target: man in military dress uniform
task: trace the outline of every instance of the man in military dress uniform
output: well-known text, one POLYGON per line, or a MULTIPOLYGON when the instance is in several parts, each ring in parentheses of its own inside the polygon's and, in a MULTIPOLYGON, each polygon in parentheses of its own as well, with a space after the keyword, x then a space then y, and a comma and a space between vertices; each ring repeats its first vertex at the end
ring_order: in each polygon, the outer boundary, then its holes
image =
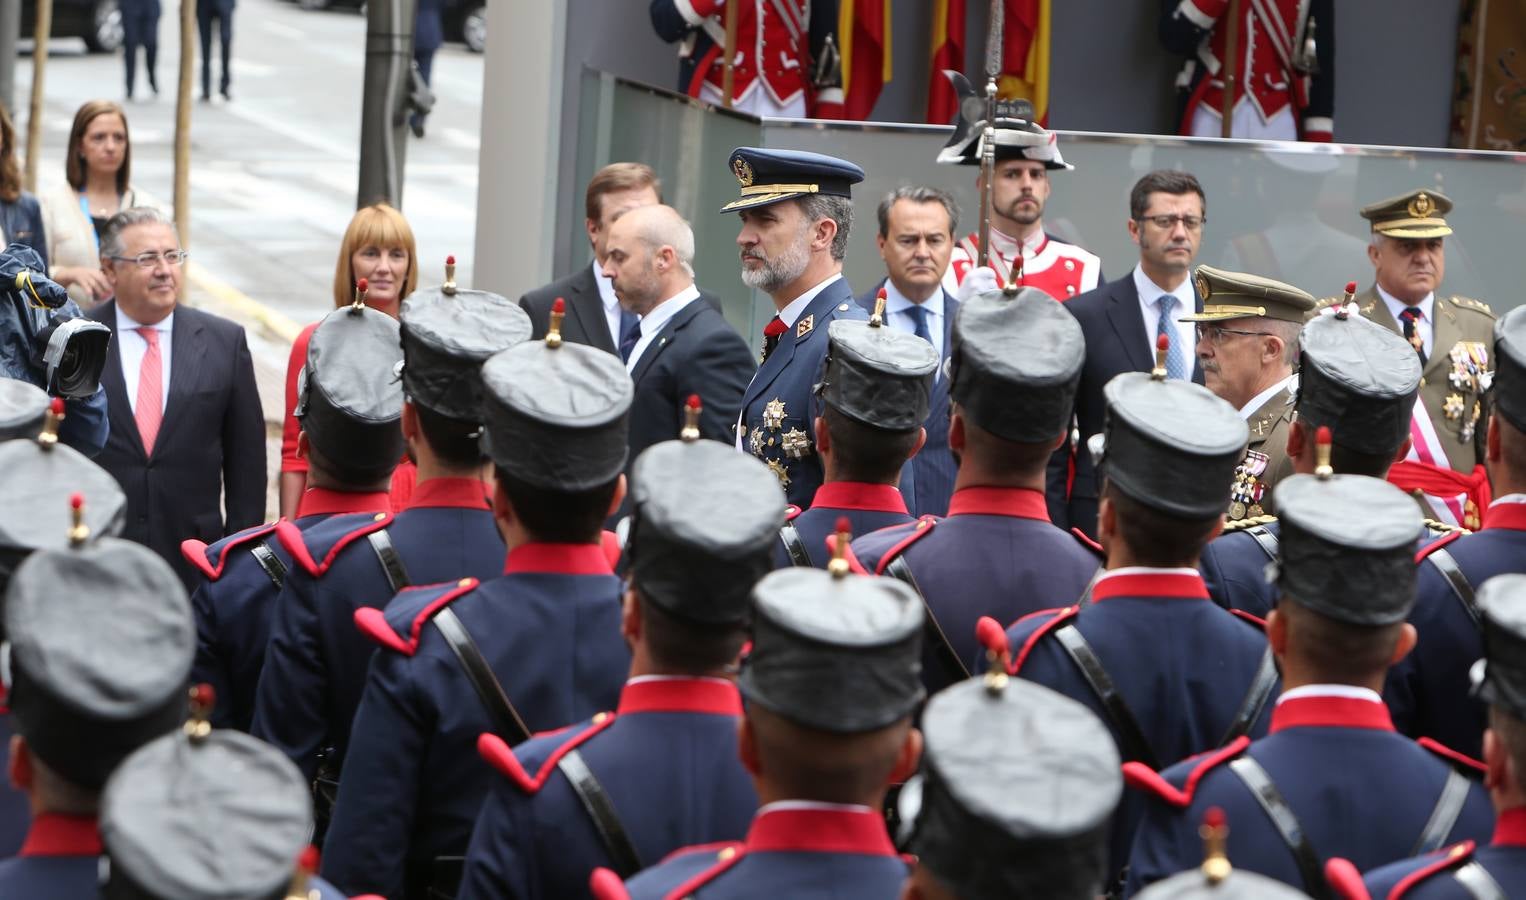
POLYGON ((1253 275, 1223 271, 1200 265, 1196 271, 1197 291, 1204 301, 1203 312, 1181 317, 1197 323, 1197 354, 1207 387, 1236 408, 1251 432, 1246 456, 1237 470, 1228 515, 1232 520, 1272 513, 1271 490, 1282 478, 1292 474, 1292 462, 1286 453, 1287 429, 1293 418, 1293 395, 1298 385, 1293 367, 1298 357, 1298 338, 1305 319, 1315 306, 1315 298, 1293 286, 1253 275))
POLYGON ((818 393, 820 415, 814 419, 814 435, 826 482, 817 490, 807 511, 791 506, 774 553, 776 566, 801 565, 825 568, 833 554, 826 541, 845 518, 850 534, 863 534, 913 521, 897 483, 909 458, 914 457, 926 440, 925 422, 939 356, 925 339, 894 330, 886 323, 883 297, 868 322, 833 321, 828 328, 828 349, 818 393))
POLYGON ((684 439, 656 444, 637 459, 631 474, 633 520, 627 554, 630 585, 625 594, 622 630, 633 651, 632 666, 616 710, 555 733, 537 737, 513 750, 497 735, 484 735, 478 749, 502 774, 478 817, 467 856, 460 900, 509 897, 531 900, 585 896, 591 871, 603 865, 626 878, 683 846, 741 840, 758 805, 754 788, 738 757, 737 726, 743 708, 731 674, 745 638, 752 587, 769 569, 784 506, 780 485, 762 464, 715 442, 699 440, 698 410, 684 439))
MULTIPOLYGON (((981 624, 982 639, 1014 648, 1008 672, 1044 684, 1084 703, 1107 722, 1124 760, 1158 767, 1222 745, 1242 735, 1263 735, 1277 675, 1261 629, 1214 605, 1194 565, 1202 548, 1221 528, 1233 473, 1244 453, 1247 427, 1232 407, 1200 385, 1167 377, 1163 347, 1151 374, 1125 373, 1105 386, 1105 431, 1090 442, 1103 481, 1098 530, 1106 555, 1105 569, 1079 604, 1028 616, 1003 633, 999 623, 981 624)), ((1126 796, 1113 825, 1111 872, 1122 870, 1141 804, 1126 796)))
POLYGON ((864 536, 853 542, 852 551, 866 570, 902 579, 919 590, 928 608, 929 632, 924 642, 923 679, 931 691, 967 677, 980 655, 974 625, 985 614, 1006 625, 1031 612, 1075 601, 1097 570, 1100 558, 1092 546, 1050 524, 1044 494, 1045 467, 1052 450, 1067 438, 1071 406, 1085 354, 1080 325, 1049 297, 1030 287, 1010 295, 995 290, 966 300, 954 325, 948 375, 952 405, 950 444, 961 461, 947 519, 924 518, 915 523, 864 536))
POLYGON ((911 823, 910 849, 918 861, 901 896, 905 900, 976 900, 995 897, 1058 900, 1093 900, 1104 892, 1108 825, 1123 788, 1117 752, 1102 722, 1082 705, 1044 687, 994 671, 984 680, 967 680, 932 697, 921 718, 925 744, 921 772, 900 795, 903 822, 911 823))
POLYGON ((856 302, 841 269, 852 219, 851 185, 863 181, 864 171, 851 162, 804 151, 739 148, 731 154, 730 165, 741 186, 741 198, 725 205, 721 212, 739 211, 742 227, 737 239, 744 283, 769 295, 777 312, 764 329, 762 363, 743 396, 736 444, 765 462, 784 486, 790 503, 803 508, 810 503, 824 476, 813 442, 812 391, 826 354, 828 324, 837 319, 864 320, 869 315, 856 302))
POLYGON ((500 576, 484 582, 472 577, 407 590, 382 609, 357 609, 354 624, 382 648, 373 656, 355 719, 333 821, 325 845, 322 873, 345 891, 371 891, 395 900, 417 900, 431 891, 453 895, 475 818, 494 781, 493 769, 478 755, 479 736, 491 730, 512 747, 537 732, 582 721, 616 706, 632 660, 620 633, 621 586, 602 547, 602 522, 620 505, 624 492, 631 382, 618 356, 560 339, 560 315, 553 313, 547 337, 496 354, 482 366, 483 447, 495 466, 492 510, 509 551, 500 576))
POLYGON ((1484 721, 1484 707, 1468 697, 1468 669, 1481 650, 1474 591, 1486 580, 1503 573, 1526 573, 1526 309, 1517 308, 1501 319, 1494 330, 1493 355, 1497 366, 1492 387, 1492 412, 1486 432, 1487 463, 1495 498, 1484 512, 1482 532, 1465 536, 1457 531, 1429 545, 1420 555, 1416 603, 1410 619, 1420 634, 1415 651, 1394 668, 1384 693, 1399 731, 1415 737, 1430 737, 1462 753, 1478 757, 1484 721))
POLYGON ((1267 635, 1284 680, 1268 736, 1253 742, 1242 736, 1218 751, 1176 765, 1161 773, 1134 763, 1125 765, 1125 777, 1151 797, 1128 863, 1130 891, 1190 866, 1198 827, 1207 809, 1218 806, 1234 824, 1227 843, 1236 865, 1324 897, 1326 890, 1322 860, 1339 855, 1366 869, 1459 839, 1487 837, 1492 824, 1486 794, 1454 753, 1420 744, 1395 733, 1380 693, 1387 669, 1414 646, 1415 629, 1404 621, 1413 603, 1413 549, 1421 518, 1412 501, 1389 483, 1365 476, 1332 474, 1326 445, 1316 475, 1295 475, 1276 488, 1283 527, 1276 576, 1280 601, 1268 617, 1267 635))
MULTIPOLYGON (((998 103, 995 133, 994 195, 990 216, 988 265, 999 288, 1010 282, 1039 289, 1062 302, 1096 287, 1104 280, 1099 256, 1046 232, 1042 216, 1052 189, 1050 173, 1074 170, 1061 156, 1056 135, 1033 122, 1033 107, 1025 101, 998 103)), ((939 164, 979 167, 982 162, 985 118, 965 118, 964 109, 986 109, 982 102, 973 107, 963 103, 953 136, 936 158, 939 164)), ((972 232, 956 243, 944 279, 944 287, 954 295, 979 263, 979 235, 972 232)), ((977 99, 967 81, 960 75, 954 83, 962 98, 977 99)), ((984 178, 976 177, 977 196, 986 197, 984 178)))
MULTIPOLYGON (((1336 473, 1384 478, 1391 464, 1407 450, 1410 418, 1420 381, 1420 367, 1411 349, 1393 333, 1344 310, 1340 314, 1316 316, 1300 333, 1299 384, 1294 406, 1296 416, 1288 430, 1286 448, 1295 472, 1312 475, 1317 465, 1316 436, 1322 429, 1330 430, 1331 463, 1336 473)), ((1198 564, 1216 603, 1263 618, 1277 603, 1277 591, 1265 575, 1266 565, 1277 558, 1280 524, 1272 517, 1262 515, 1229 522, 1225 534, 1206 547, 1198 564)), ((1416 538, 1428 541, 1429 533, 1420 528, 1416 538)))
POLYGON ((1526 574, 1505 574, 1484 582, 1477 593, 1483 632, 1483 657, 1475 687, 1480 699, 1489 704, 1489 729, 1484 739, 1485 782, 1497 814, 1490 844, 1465 843, 1429 857, 1391 865, 1367 874, 1366 886, 1375 898, 1430 898, 1436 900, 1501 900, 1526 894, 1526 574))
MULTIPOLYGON (((355 378, 360 371, 381 382, 401 358, 401 436, 418 467, 418 481, 405 509, 396 516, 356 514, 336 516, 304 532, 284 523, 279 530, 281 541, 298 565, 283 588, 271 627, 269 647, 257 694, 253 734, 281 748, 309 776, 316 774, 321 747, 332 764, 344 760, 351 721, 361 696, 374 644, 353 627, 356 608, 382 608, 392 596, 413 584, 431 584, 464 577, 487 578, 501 572, 506 548, 493 520, 479 440, 482 399, 480 367, 489 356, 529 338, 529 316, 499 295, 458 289, 451 280, 439 289, 418 292, 403 302, 398 324, 366 308, 334 311, 314 335, 309 354, 309 371, 355 378), (391 348, 381 345, 392 334, 391 348)), ((332 765, 324 780, 337 775, 332 765)))
MULTIPOLYGON (((185 717, 187 680, 194 650, 194 631, 189 604, 179 578, 160 557, 141 545, 107 536, 93 541, 83 513, 72 528, 58 531, 70 535, 70 547, 37 550, 18 568, 7 589, 4 608, 7 666, 3 673, 9 708, 17 733, 10 741, 9 779, 28 796, 34 816, 18 856, 0 864, 0 895, 9 898, 95 897, 101 838, 97 826, 101 790, 118 764, 139 746, 177 727, 185 717)), ((39 508, 38 516, 55 518, 39 508)))
POLYGON ((892 579, 852 576, 844 565, 830 573, 804 568, 778 569, 754 588, 754 642, 738 683, 747 704, 740 733, 740 753, 763 802, 743 842, 681 850, 624 885, 607 869, 596 872, 591 884, 595 898, 631 897, 646 900, 669 897, 794 896, 806 884, 843 900, 895 897, 909 871, 890 841, 881 808, 888 784, 902 782, 915 771, 922 741, 911 719, 925 695, 917 675, 923 608, 912 590, 892 579))
MULTIPOLYGON (((350 315, 335 313, 320 324, 319 348, 341 346, 340 361, 353 359, 359 366, 335 365, 335 356, 322 356, 315 367, 304 371, 296 414, 301 427, 297 447, 309 462, 309 475, 290 528, 302 533, 333 517, 353 515, 368 521, 390 510, 388 484, 401 452, 398 439, 403 395, 394 378, 374 376, 396 363, 399 357, 395 331, 389 328, 357 329, 350 315), (343 343, 330 340, 337 333, 343 343)), ((214 726, 250 730, 255 712, 256 696, 279 595, 294 564, 273 523, 241 531, 209 546, 194 538, 181 543, 182 554, 205 578, 191 596, 199 635, 193 680, 212 686, 217 704, 210 716, 214 726)), ((320 740, 326 727, 320 724, 300 740, 320 740)))
POLYGON ((1408 491, 1422 491, 1435 519, 1473 529, 1479 527, 1481 488, 1486 485, 1484 439, 1487 411, 1482 397, 1488 390, 1495 364, 1488 353, 1495 316, 1486 304, 1466 297, 1436 295, 1445 272, 1444 237, 1453 233, 1445 218, 1454 204, 1436 191, 1418 190, 1364 207, 1360 214, 1371 222, 1372 240, 1367 252, 1375 270, 1375 283, 1357 298, 1362 315, 1409 340, 1423 367, 1423 381, 1411 428, 1413 444, 1403 464, 1395 467, 1388 479, 1408 491))

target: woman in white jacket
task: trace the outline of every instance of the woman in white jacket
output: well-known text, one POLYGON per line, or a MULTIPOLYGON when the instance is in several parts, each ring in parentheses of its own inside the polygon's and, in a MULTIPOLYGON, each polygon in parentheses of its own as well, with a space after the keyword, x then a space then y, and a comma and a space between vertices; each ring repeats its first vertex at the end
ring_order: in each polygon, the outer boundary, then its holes
POLYGON ((85 103, 76 113, 66 153, 66 182, 41 196, 51 278, 65 286, 82 309, 94 307, 110 298, 112 292, 100 267, 98 233, 113 214, 137 204, 136 194, 129 185, 131 152, 127 121, 122 106, 112 101, 96 100, 85 103))

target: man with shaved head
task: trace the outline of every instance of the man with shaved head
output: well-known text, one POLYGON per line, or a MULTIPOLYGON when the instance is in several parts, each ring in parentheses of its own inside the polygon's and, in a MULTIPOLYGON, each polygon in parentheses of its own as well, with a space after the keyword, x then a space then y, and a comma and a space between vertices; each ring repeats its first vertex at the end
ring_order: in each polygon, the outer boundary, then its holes
POLYGON ((699 395, 702 408, 699 423, 701 437, 730 442, 730 426, 736 421, 744 391, 756 367, 746 341, 726 322, 713 298, 702 294, 695 285, 692 266, 694 239, 691 227, 671 206, 655 205, 631 208, 617 217, 608 230, 603 274, 610 279, 623 309, 641 319, 618 347, 636 388, 631 412, 630 459, 634 460, 649 445, 676 438, 684 422, 683 408, 691 395, 699 395))

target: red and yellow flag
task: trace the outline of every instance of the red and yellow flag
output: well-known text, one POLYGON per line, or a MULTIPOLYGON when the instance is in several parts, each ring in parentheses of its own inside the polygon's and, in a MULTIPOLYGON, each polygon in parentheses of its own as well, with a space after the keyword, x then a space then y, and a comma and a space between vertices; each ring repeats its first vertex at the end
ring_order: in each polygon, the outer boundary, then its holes
POLYGON ((848 120, 868 120, 885 83, 892 79, 891 39, 891 0, 842 0, 839 11, 838 34, 840 48, 844 98, 844 118, 848 120))
POLYGON ((931 60, 926 121, 932 124, 950 124, 958 110, 958 99, 943 70, 963 71, 964 67, 965 0, 934 0, 932 25, 931 60))
POLYGON ((998 95, 1007 99, 1026 98, 1033 104, 1038 124, 1047 125, 1051 44, 1051 0, 1005 0, 1005 21, 1003 49, 1003 74, 998 82, 998 95))

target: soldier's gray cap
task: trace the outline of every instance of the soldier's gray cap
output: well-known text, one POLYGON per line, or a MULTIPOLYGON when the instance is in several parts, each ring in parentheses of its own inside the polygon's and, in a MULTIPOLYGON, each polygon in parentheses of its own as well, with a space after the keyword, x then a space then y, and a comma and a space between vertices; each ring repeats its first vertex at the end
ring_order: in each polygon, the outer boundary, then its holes
POLYGON ((407 396, 416 403, 446 417, 467 422, 480 421, 482 402, 481 365, 492 355, 529 339, 532 328, 528 314, 510 299, 489 292, 457 288, 450 279, 444 285, 415 292, 404 301, 399 314, 403 355, 402 386, 407 396))
POLYGON ((51 401, 45 391, 29 383, 12 378, 0 377, 0 442, 16 439, 35 438, 40 432, 51 401))
POLYGON ((1526 431, 1526 307, 1517 307, 1498 320, 1494 328, 1495 362, 1496 369, 1493 378, 1493 390, 1495 409, 1517 430, 1526 431))
POLYGON ((49 425, 41 438, 0 442, 0 494, 7 498, 0 506, 0 553, 19 555, 42 549, 62 549, 68 546, 75 515, 74 496, 80 497, 79 514, 91 540, 121 533, 125 523, 128 502, 116 478, 75 449, 56 441, 56 425, 49 425))
POLYGON ((864 321, 834 320, 828 327, 828 346, 821 382, 816 386, 821 401, 857 422, 887 431, 902 432, 921 428, 928 415, 932 388, 940 360, 937 352, 927 340, 891 328, 881 317, 864 321))
POLYGON ((396 372, 403 358, 396 319, 363 305, 353 304, 331 311, 311 334, 306 360, 299 382, 299 402, 295 412, 312 448, 361 479, 385 478, 403 454, 404 442, 400 426, 403 392, 396 372))
POLYGON ((1034 288, 1020 288, 1014 295, 998 290, 975 295, 961 304, 953 324, 949 360, 949 394, 972 423, 1004 440, 1022 443, 1054 442, 1068 427, 1085 357, 1084 335, 1078 322, 1050 296, 1034 288))
POLYGON ((1517 718, 1526 719, 1526 574, 1508 573, 1489 578, 1478 587, 1477 598, 1482 629, 1484 656, 1475 665, 1472 673, 1475 695, 1485 703, 1500 707, 1517 718))
POLYGON ((1407 436, 1421 377, 1420 363, 1413 347, 1401 336, 1369 320, 1343 313, 1317 315, 1303 327, 1300 338, 1299 383, 1295 401, 1299 420, 1309 431, 1325 425, 1331 429, 1334 443, 1356 452, 1379 455, 1393 454, 1407 436))

